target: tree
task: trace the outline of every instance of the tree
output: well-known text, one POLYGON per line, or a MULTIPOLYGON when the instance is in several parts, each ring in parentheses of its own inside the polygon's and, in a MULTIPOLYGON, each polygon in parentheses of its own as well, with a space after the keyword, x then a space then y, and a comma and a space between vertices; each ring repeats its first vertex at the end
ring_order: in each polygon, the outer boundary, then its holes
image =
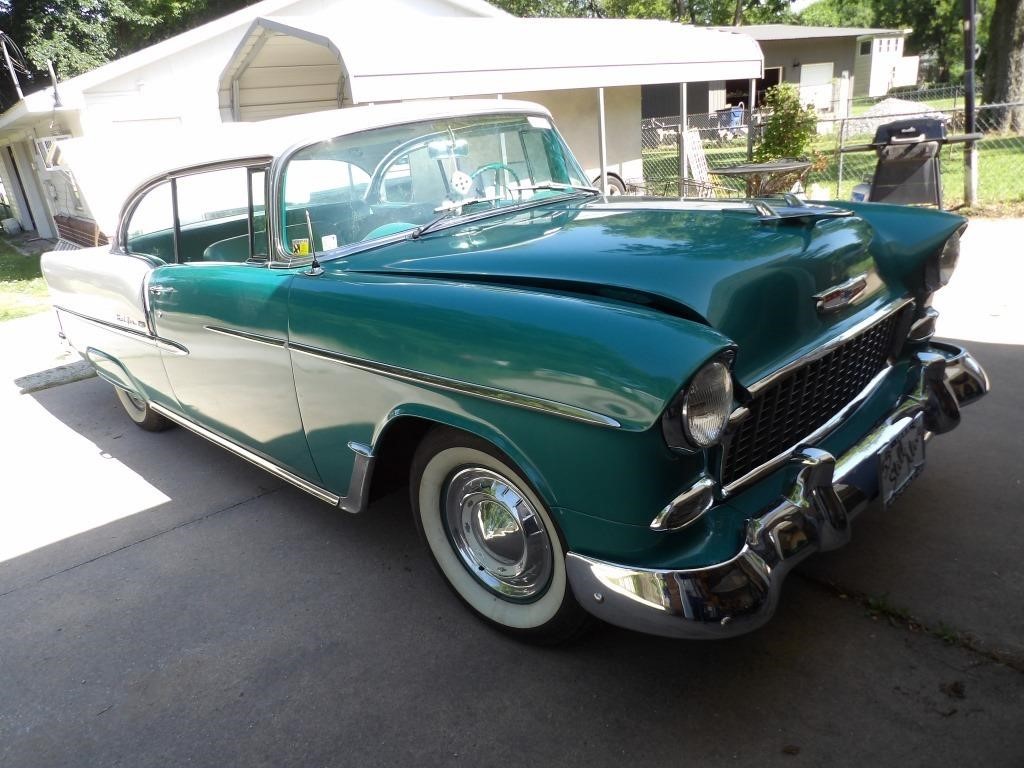
MULTIPOLYGON (((16 0, 0 0, 0 29, 8 33, 26 57, 31 71, 22 84, 26 92, 43 87, 49 83, 46 62, 52 60, 60 80, 72 77, 247 5, 247 0, 16 0)), ((10 105, 16 97, 9 77, 5 71, 0 78, 0 97, 5 105, 10 105)))
MULTIPOLYGON (((1024 99, 1024 0, 996 0, 989 29, 989 48, 986 65, 983 93, 985 101, 990 104, 1023 103, 1024 99)), ((1024 107, 1018 107, 999 110, 997 130, 1008 131, 1024 131, 1024 107)))
POLYGON ((874 22, 873 8, 860 0, 820 0, 805 8, 797 17, 797 23, 809 26, 847 27, 871 27, 874 22))
POLYGON ((490 0, 496 5, 518 16, 580 16, 622 18, 639 18, 672 20, 701 25, 726 25, 744 23, 763 23, 789 21, 794 18, 789 9, 791 0, 490 0))

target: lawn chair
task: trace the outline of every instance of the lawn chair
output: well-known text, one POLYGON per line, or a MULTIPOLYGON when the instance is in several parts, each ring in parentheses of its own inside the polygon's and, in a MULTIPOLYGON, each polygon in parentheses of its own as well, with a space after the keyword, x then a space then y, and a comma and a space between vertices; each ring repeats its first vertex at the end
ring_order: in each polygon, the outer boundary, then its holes
POLYGON ((685 133, 683 142, 689 176, 682 184, 681 194, 685 197, 694 196, 702 198, 738 196, 736 190, 713 182, 698 129, 688 129, 685 133))

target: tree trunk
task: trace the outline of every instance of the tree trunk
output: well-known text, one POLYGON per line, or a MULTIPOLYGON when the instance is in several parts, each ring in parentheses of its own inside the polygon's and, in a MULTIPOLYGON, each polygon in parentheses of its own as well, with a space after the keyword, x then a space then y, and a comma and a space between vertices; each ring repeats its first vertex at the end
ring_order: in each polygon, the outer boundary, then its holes
POLYGON ((986 104, 1014 104, 1018 106, 991 110, 996 124, 982 127, 1003 132, 1024 132, 1024 49, 1024 0, 996 0, 990 25, 989 38, 983 95, 986 104))
POLYGON ((735 10, 733 22, 733 26, 741 26, 743 19, 743 12, 744 0, 736 0, 735 10))

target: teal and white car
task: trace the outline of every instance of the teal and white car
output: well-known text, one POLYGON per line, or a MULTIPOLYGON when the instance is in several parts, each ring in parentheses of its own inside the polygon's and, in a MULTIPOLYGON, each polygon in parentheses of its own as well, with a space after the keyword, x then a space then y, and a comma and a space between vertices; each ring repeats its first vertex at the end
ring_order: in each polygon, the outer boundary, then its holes
POLYGON ((237 126, 190 150, 194 157, 145 180, 127 197, 111 246, 45 255, 42 266, 65 337, 113 387, 129 417, 146 430, 184 426, 347 513, 372 513, 371 499, 407 482, 416 523, 443 578, 476 615, 504 629, 539 641, 564 641, 595 617, 641 631, 677 637, 723 637, 753 630, 771 617, 785 574, 808 554, 844 544, 854 517, 873 505, 890 505, 925 465, 925 443, 957 426, 961 407, 987 392, 987 376, 966 350, 935 341, 931 298, 954 270, 965 220, 947 213, 867 204, 808 204, 792 199, 682 201, 601 196, 588 182, 543 108, 526 102, 456 100, 358 108, 237 126))

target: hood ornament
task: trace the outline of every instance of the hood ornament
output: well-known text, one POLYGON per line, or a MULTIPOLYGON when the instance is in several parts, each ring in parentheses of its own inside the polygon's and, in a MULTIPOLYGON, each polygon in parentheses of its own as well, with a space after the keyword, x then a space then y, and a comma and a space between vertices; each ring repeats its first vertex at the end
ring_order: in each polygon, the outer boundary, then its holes
POLYGON ((863 274, 831 287, 813 296, 816 302, 816 307, 819 314, 825 314, 837 311, 855 302, 864 292, 868 283, 867 274, 863 274))

